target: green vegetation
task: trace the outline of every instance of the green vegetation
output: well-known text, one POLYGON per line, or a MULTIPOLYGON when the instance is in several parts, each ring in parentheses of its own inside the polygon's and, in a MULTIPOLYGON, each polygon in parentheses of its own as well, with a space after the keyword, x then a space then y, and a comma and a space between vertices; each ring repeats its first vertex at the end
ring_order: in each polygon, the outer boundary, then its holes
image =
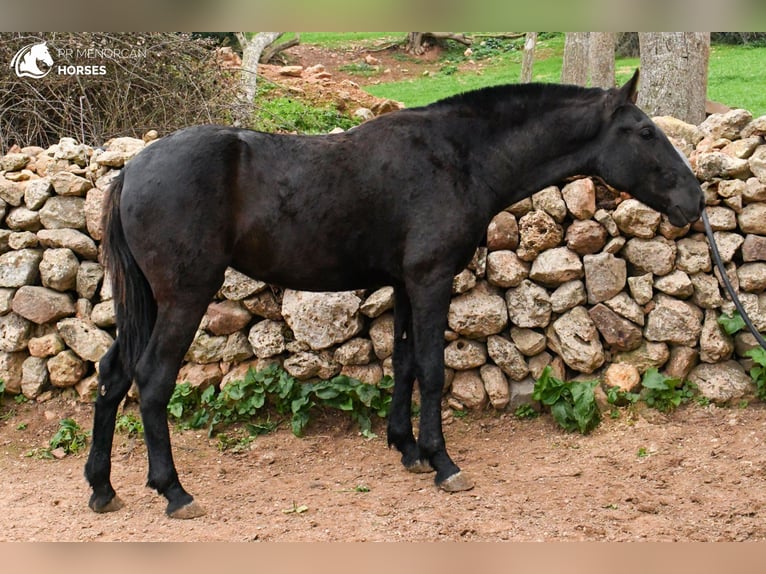
POLYGON ((339 127, 345 130, 359 124, 361 119, 348 117, 330 106, 314 107, 299 99, 276 94, 273 88, 264 88, 258 92, 255 103, 256 111, 252 128, 267 132, 297 132, 301 134, 323 134, 339 127))
POLYGON ((116 432, 123 433, 132 438, 140 437, 144 431, 143 425, 141 419, 133 413, 126 413, 119 416, 116 420, 115 428, 116 432))
POLYGON ((668 377, 660 373, 655 367, 645 372, 641 382, 643 388, 642 397, 647 405, 662 412, 670 412, 674 410, 683 403, 693 398, 697 388, 690 382, 682 383, 680 379, 668 377))
POLYGON ((540 413, 536 410, 529 404, 522 404, 517 407, 514 412, 514 416, 519 419, 530 419, 537 418, 540 413))
POLYGON ((53 437, 51 438, 47 447, 33 449, 27 453, 27 456, 45 459, 50 459, 54 458, 54 451, 59 450, 65 455, 73 454, 77 454, 84 449, 87 444, 89 432, 84 431, 76 421, 72 418, 66 418, 59 421, 59 426, 53 437))
POLYGON ((199 428, 208 427, 209 436, 213 436, 220 425, 230 425, 234 423, 249 423, 248 432, 252 436, 275 429, 277 424, 270 421, 253 423, 254 418, 268 416, 273 412, 284 419, 289 416, 292 432, 300 437, 309 423, 312 410, 316 407, 332 408, 347 412, 358 425, 363 436, 372 438, 372 416, 385 417, 388 413, 391 397, 387 391, 393 387, 393 380, 387 376, 376 385, 370 385, 343 375, 316 382, 299 382, 276 364, 260 371, 249 370, 243 380, 231 382, 218 393, 213 386, 201 391, 186 383, 177 385, 168 407, 168 412, 183 428, 199 428))
POLYGON ((766 401, 766 350, 760 347, 756 347, 746 352, 746 356, 750 357, 755 363, 750 371, 750 375, 756 385, 756 390, 758 398, 762 401, 766 401))
POLYGON ((599 381, 578 381, 566 382, 552 376, 550 366, 546 366, 534 387, 533 398, 549 407, 554 418, 562 428, 571 432, 577 430, 582 434, 586 434, 595 428, 600 422, 600 412, 595 400, 594 391, 599 381))
POLYGON ((735 310, 731 315, 723 313, 718 317, 717 322, 728 335, 733 335, 747 327, 742 317, 739 312, 735 310))

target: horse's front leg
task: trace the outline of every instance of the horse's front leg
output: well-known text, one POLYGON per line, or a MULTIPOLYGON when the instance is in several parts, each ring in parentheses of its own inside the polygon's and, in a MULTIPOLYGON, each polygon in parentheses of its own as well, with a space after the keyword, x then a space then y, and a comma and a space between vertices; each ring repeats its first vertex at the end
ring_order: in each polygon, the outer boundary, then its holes
POLYGON ((452 275, 444 279, 430 283, 422 282, 410 290, 410 298, 412 306, 412 331, 416 368, 416 375, 418 379, 421 399, 418 445, 421 460, 427 460, 436 471, 435 482, 442 489, 449 492, 468 490, 474 487, 473 481, 452 461, 447 452, 442 428, 441 405, 444 383, 444 332, 447 325, 447 314, 450 300, 452 275))

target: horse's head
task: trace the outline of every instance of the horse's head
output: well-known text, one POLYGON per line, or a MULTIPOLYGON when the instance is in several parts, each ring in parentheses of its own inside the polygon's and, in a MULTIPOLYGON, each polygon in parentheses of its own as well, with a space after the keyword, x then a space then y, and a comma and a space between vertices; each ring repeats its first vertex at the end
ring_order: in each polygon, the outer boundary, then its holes
POLYGON ((49 66, 53 65, 53 60, 51 56, 47 46, 47 42, 43 42, 33 46, 31 52, 32 57, 37 61, 40 60, 49 66))
POLYGON ((673 225, 683 226, 698 219, 704 207, 704 199, 700 186, 685 157, 679 153, 659 128, 635 105, 639 70, 623 87, 606 91, 605 108, 607 119, 600 134, 596 164, 596 173, 612 186, 628 192, 636 198, 655 209, 666 214, 673 225))

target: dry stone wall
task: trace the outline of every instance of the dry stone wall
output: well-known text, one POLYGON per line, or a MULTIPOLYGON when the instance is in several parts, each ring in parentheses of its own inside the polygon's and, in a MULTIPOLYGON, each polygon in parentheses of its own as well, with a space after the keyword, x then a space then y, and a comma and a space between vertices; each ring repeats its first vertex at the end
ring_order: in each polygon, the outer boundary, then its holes
MULTIPOLYGON (((534 380, 548 364, 562 378, 599 377, 609 385, 637 387, 641 373, 652 367, 695 382, 711 401, 728 401, 753 392, 745 352, 756 344, 750 333, 728 336, 716 322, 720 314, 734 311, 714 268, 701 224, 676 229, 664 216, 631 197, 588 177, 544 189, 496 215, 488 226, 485 245, 478 248, 469 266, 455 277, 445 339, 446 399, 453 408, 511 408, 529 401, 534 380)), ((98 360, 113 341, 115 325, 109 282, 99 261, 102 201, 109 184, 125 163, 157 136, 150 133, 142 140, 118 137, 97 150, 65 137, 51 148, 16 148, 0 159, 0 375, 8 391, 41 400, 60 389, 74 389, 85 401, 93 398, 98 360)), ((320 294, 279 289, 229 269, 221 288, 202 321, 178 379, 197 385, 223 385, 243 376, 248 367, 260 368, 277 360, 297 379, 328 378, 341 373, 372 383, 392 372, 393 328, 393 289, 320 294)), ((728 273, 758 329, 766 329, 766 116, 755 119, 745 110, 735 110, 693 126, 668 117, 655 120, 688 157, 703 186, 709 215, 728 273)))

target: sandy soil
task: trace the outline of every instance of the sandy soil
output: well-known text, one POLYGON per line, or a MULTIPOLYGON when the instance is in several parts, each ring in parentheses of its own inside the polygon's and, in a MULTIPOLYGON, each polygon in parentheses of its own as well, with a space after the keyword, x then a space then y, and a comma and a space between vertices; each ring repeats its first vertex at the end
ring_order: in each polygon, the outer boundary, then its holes
POLYGON ((0 425, 0 541, 428 541, 453 540, 732 541, 765 539, 764 502, 766 408, 759 404, 741 410, 688 405, 669 416, 624 411, 619 419, 606 418, 591 436, 566 434, 547 416, 522 422, 511 415, 474 414, 453 421, 445 427, 450 454, 476 480, 475 490, 456 494, 443 493, 432 484, 432 475, 412 475, 400 466, 397 452, 386 448, 383 421, 377 423, 378 438, 364 439, 344 416, 328 414, 315 421, 304 438, 295 438, 286 427, 257 438, 244 453, 220 452, 217 441, 198 431, 173 431, 175 459, 183 482, 207 510, 207 516, 190 521, 171 520, 164 515, 165 500, 144 486, 147 469, 144 442, 119 433, 115 440, 113 482, 126 507, 115 513, 98 516, 87 508, 89 490, 82 474, 86 453, 50 461, 26 455, 32 449, 46 445, 63 417, 72 417, 85 428, 90 428, 91 407, 61 396, 45 403, 17 405, 6 399, 0 413, 7 415, 0 425))

